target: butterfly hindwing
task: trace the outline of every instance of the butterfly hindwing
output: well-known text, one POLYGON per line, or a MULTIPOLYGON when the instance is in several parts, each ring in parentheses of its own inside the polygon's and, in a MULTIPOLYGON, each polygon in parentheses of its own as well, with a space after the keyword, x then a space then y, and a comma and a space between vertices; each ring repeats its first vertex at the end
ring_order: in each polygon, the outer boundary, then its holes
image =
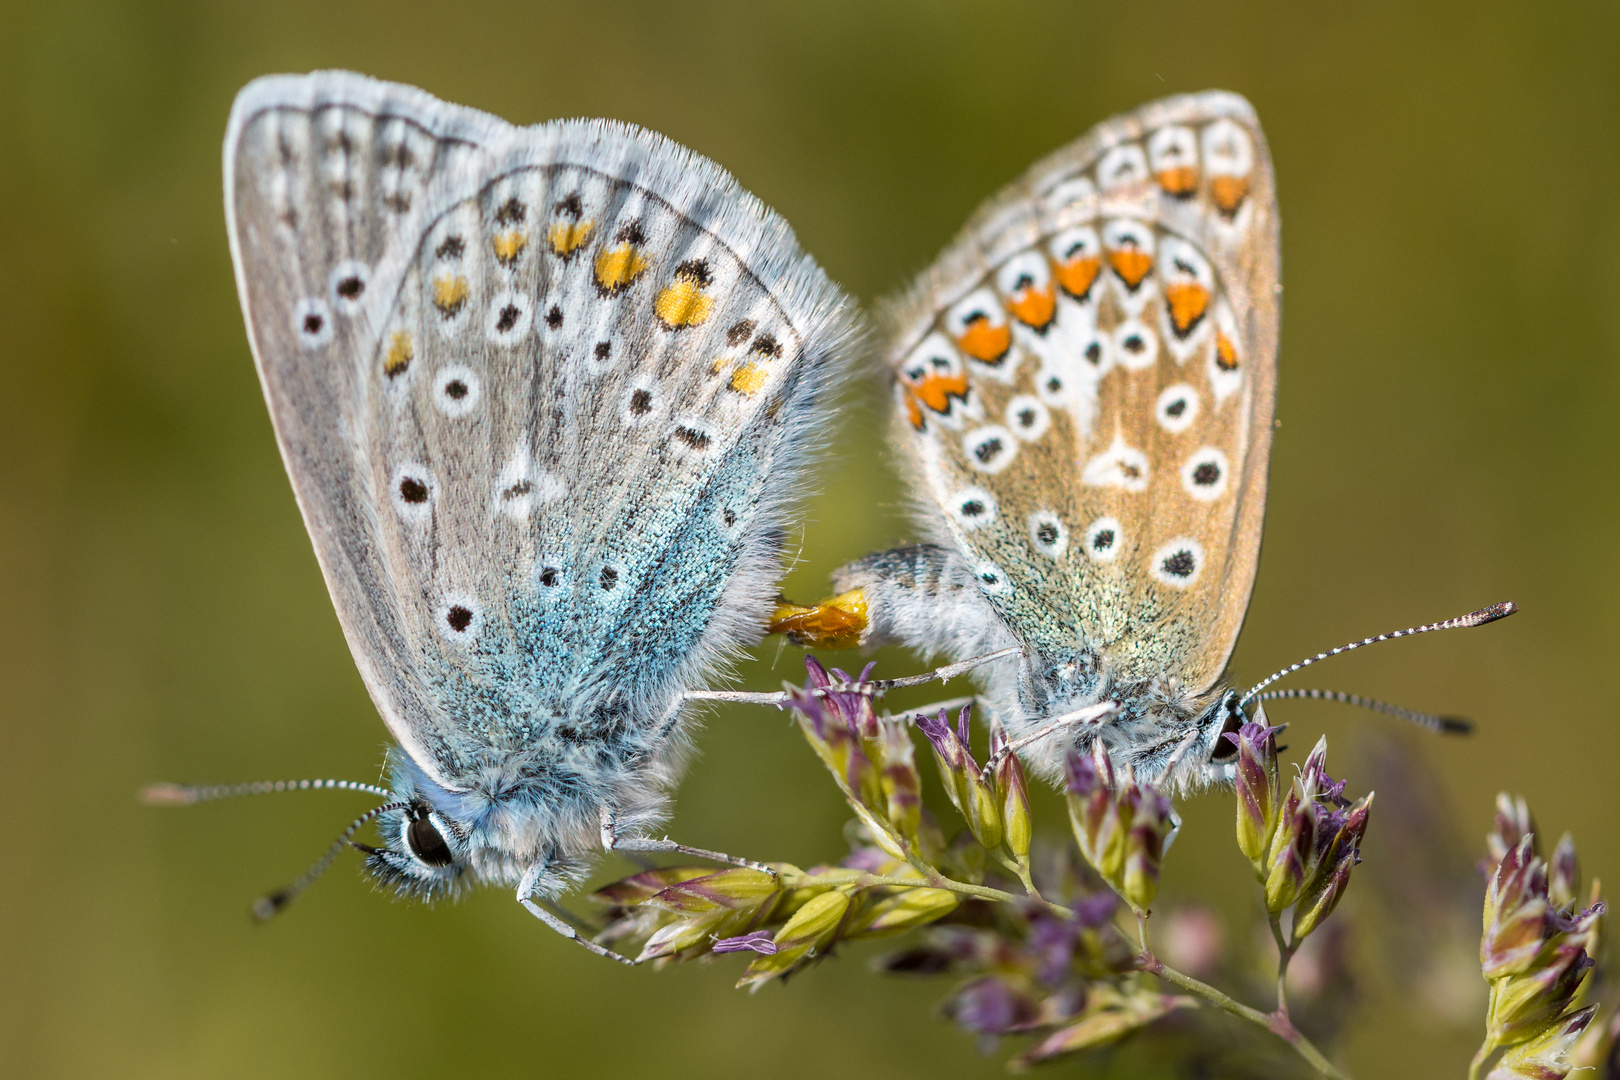
POLYGON ((1000 616, 1038 659, 1092 653, 1118 679, 1139 683, 1168 676, 1187 694, 1201 693, 1219 678, 1236 639, 1256 571, 1273 413, 1278 315, 1278 257, 1274 183, 1263 137, 1249 105, 1231 94, 1212 93, 1164 100, 1105 124, 1038 165, 985 206, 914 289, 887 309, 887 358, 895 373, 896 440, 933 533, 963 556, 1000 616))
POLYGON ((373 697, 402 747, 440 784, 455 790, 489 753, 617 740, 620 750, 656 750, 652 721, 715 661, 760 632, 779 568, 780 522, 824 419, 850 314, 780 221, 713 165, 652 134, 618 124, 579 120, 523 129, 410 89, 339 73, 259 80, 240 96, 227 142, 228 213, 244 306, 282 450, 341 621, 373 697))

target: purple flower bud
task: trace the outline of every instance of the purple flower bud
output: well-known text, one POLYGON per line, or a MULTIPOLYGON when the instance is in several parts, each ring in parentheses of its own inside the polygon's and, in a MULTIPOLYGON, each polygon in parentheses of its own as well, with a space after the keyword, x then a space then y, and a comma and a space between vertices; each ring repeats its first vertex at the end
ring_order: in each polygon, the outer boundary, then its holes
POLYGON ((1035 1018, 1036 1006, 1029 996, 996 977, 986 977, 967 984, 943 1004, 942 1012, 962 1029, 981 1034, 1003 1034, 1035 1018))
POLYGON ((1549 898, 1554 906, 1565 911, 1572 909, 1578 898, 1580 880, 1579 865, 1575 846, 1572 835, 1567 832, 1562 836, 1550 862, 1549 871, 1549 898))
MULTIPOLYGON (((1534 836, 1536 832, 1535 823, 1524 796, 1510 796, 1506 791, 1498 794, 1496 802, 1495 829, 1486 837, 1491 866, 1487 870, 1487 875, 1527 836, 1534 836)), ((1532 848, 1533 852, 1539 856, 1539 848, 1532 848)))
POLYGON ((1250 860, 1258 876, 1262 876, 1270 840, 1275 830, 1280 800, 1275 738, 1278 729, 1265 725, 1263 709, 1257 709, 1258 722, 1245 723, 1234 733, 1223 736, 1237 746, 1236 779, 1237 809, 1237 837, 1240 848, 1250 860))
POLYGON ((751 951, 765 955, 774 955, 778 950, 771 931, 759 930, 747 934, 721 939, 713 944, 712 953, 723 954, 744 951, 751 951))
POLYGON ((1492 980, 1526 972, 1530 969, 1542 947, 1550 910, 1545 863, 1534 852, 1534 837, 1527 834, 1500 861, 1487 892, 1484 908, 1484 930, 1481 943, 1481 966, 1486 979, 1492 980))

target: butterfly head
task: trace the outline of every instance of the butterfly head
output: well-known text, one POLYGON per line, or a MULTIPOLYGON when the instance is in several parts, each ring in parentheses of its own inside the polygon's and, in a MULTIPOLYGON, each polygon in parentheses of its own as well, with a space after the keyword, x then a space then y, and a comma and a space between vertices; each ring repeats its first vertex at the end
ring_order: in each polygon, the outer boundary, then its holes
POLYGON ((455 895, 464 883, 470 859, 469 831, 466 826, 436 809, 424 799, 416 799, 384 812, 376 821, 382 840, 382 846, 355 844, 366 856, 365 867, 380 888, 391 889, 399 895, 431 900, 455 895))

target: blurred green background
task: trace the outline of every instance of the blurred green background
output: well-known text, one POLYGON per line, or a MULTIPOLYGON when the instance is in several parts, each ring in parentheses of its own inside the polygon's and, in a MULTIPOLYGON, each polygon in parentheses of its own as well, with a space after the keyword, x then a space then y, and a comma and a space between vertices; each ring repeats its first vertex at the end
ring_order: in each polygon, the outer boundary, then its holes
MULTIPOLYGON (((833 276, 868 301, 923 267, 983 196, 1095 122, 1166 93, 1226 87, 1255 102, 1275 154, 1285 230, 1282 378, 1265 558, 1234 673, 1245 680, 1339 641, 1514 599, 1524 614, 1486 630, 1389 645, 1337 661, 1312 682, 1476 717, 1477 735, 1444 743, 1332 705, 1280 704, 1297 751, 1326 731, 1354 792, 1370 787, 1374 757, 1405 763, 1373 815, 1364 888, 1351 891, 1361 1003, 1340 1050, 1358 1076, 1459 1076, 1482 1028, 1483 988, 1391 965, 1379 943, 1431 916, 1402 909, 1429 894, 1406 876, 1473 858, 1498 788, 1526 792, 1548 830, 1575 829, 1588 870, 1620 881, 1620 823, 1609 802, 1620 731, 1615 714, 1620 337, 1620 12, 1613 3, 877 3, 418 3, 11 0, 0 4, 0 763, 0 1073, 21 1077, 385 1077, 650 1073, 673 1077, 1001 1076, 1002 1065, 931 1014, 944 985, 874 978, 861 948, 753 998, 732 991, 733 962, 656 973, 615 969, 545 931, 500 891, 435 910, 389 902, 357 881, 352 857, 272 926, 249 925, 248 901, 300 872, 365 801, 317 794, 164 812, 135 804, 144 781, 375 775, 385 736, 344 645, 278 459, 237 308, 221 213, 219 148, 232 95, 256 74, 340 66, 411 83, 523 124, 583 114, 649 125, 715 159, 786 216, 833 276), (1440 851, 1445 827, 1412 822, 1398 807, 1430 795, 1466 846, 1440 851)), ((733 710, 711 720, 670 830, 689 842, 806 864, 839 856, 842 809, 811 755, 780 714, 733 710)), ((908 535, 897 484, 881 466, 876 412, 856 390, 788 591, 812 596, 837 563, 908 535)), ((1204 899, 1246 945, 1255 912, 1224 795, 1194 800, 1165 878, 1166 903, 1204 899)), ((766 644, 742 682, 767 689, 800 671, 798 653, 766 644)))

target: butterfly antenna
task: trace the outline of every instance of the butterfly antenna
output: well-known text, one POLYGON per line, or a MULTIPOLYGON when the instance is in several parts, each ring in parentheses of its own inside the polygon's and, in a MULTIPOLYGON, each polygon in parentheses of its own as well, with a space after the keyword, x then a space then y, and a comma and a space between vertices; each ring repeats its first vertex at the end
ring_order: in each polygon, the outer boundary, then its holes
POLYGON ((353 781, 339 780, 306 780, 253 782, 224 785, 197 786, 162 783, 147 785, 139 794, 142 801, 150 805, 181 806, 236 797, 300 790, 343 790, 364 792, 390 799, 395 795, 391 790, 375 785, 353 781))
POLYGON ((1301 699, 1328 700, 1368 709, 1405 720, 1437 734, 1469 734, 1473 729, 1473 723, 1465 718, 1420 712, 1377 700, 1339 691, 1316 689, 1286 689, 1267 691, 1254 697, 1253 701, 1260 702, 1282 699, 1301 699))
POLYGON ((1516 613, 1519 607, 1514 602, 1502 602, 1452 619, 1382 634, 1338 647, 1286 667, 1256 684, 1243 695, 1239 702, 1240 706, 1254 700, 1265 687, 1284 677, 1325 659, 1380 642, 1435 631, 1481 626, 1516 613))
MULTIPOLYGON (((256 921, 265 922, 277 914, 327 870, 346 845, 353 843, 351 839, 355 832, 381 815, 396 810, 408 809, 411 804, 406 800, 381 805, 366 812, 349 825, 321 857, 302 875, 290 885, 261 897, 252 905, 251 912, 256 921)), ((354 844, 357 849, 367 853, 375 850, 364 845, 354 844)))

